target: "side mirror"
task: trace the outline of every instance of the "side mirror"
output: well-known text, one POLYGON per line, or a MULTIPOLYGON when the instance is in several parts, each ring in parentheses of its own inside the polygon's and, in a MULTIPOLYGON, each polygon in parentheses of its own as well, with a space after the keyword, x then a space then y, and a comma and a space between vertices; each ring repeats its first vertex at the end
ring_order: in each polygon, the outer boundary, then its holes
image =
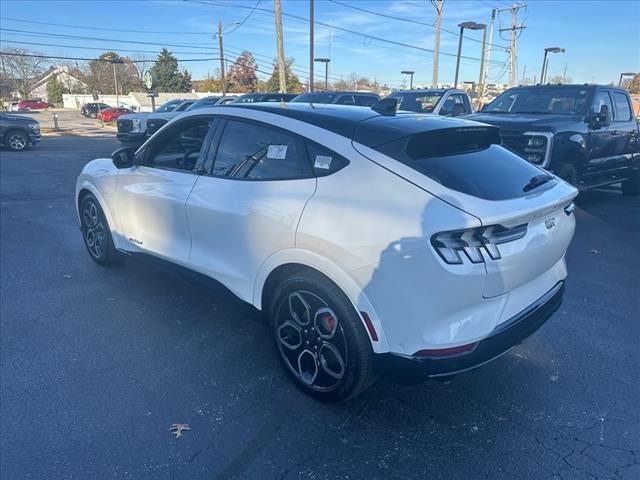
POLYGON ((112 153, 112 161, 116 168, 120 169, 132 167, 134 165, 135 153, 132 147, 121 147, 112 153))

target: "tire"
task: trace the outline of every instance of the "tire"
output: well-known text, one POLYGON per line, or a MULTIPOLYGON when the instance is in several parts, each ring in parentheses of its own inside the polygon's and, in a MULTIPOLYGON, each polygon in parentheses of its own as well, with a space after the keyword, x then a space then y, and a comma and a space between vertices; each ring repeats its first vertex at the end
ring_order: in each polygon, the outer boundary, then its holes
POLYGON ((560 163, 555 170, 556 175, 572 185, 579 189, 577 172, 573 164, 567 163, 560 163))
POLYGON ((123 258, 122 254, 115 249, 109 226, 103 211, 98 201, 90 192, 83 197, 80 206, 80 211, 81 229, 85 246, 92 260, 101 265, 107 265, 120 262, 123 258))
POLYGON ((319 400, 327 402, 345 401, 359 394, 375 382, 374 356, 369 338, 360 318, 347 297, 337 286, 321 274, 311 270, 302 270, 284 279, 276 288, 270 300, 269 323, 278 355, 285 369, 296 385, 307 394, 319 400))
POLYGON ((93 112, 89 114, 90 118, 95 119, 97 118, 97 114, 94 112, 93 112))
POLYGON ((636 196, 640 195, 640 170, 634 170, 631 175, 630 178, 622 182, 621 188, 623 195, 628 196, 636 196))
POLYGON ((27 149, 29 144, 29 140, 27 134, 19 130, 11 130, 5 135, 3 143, 8 148, 12 151, 23 151, 27 149))

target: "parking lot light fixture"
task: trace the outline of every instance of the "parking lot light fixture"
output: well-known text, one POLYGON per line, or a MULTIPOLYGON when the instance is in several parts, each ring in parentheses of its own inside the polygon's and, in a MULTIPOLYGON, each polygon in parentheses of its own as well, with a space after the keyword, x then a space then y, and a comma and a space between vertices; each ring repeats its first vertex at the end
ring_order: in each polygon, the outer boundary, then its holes
POLYGON ((413 78, 415 71, 411 70, 405 70, 401 71, 401 74, 406 75, 410 75, 410 89, 413 89, 413 78))
POLYGON ((325 91, 328 90, 328 63, 330 62, 330 58, 326 58, 322 57, 324 58, 315 58, 314 61, 320 63, 324 63, 325 67, 325 74, 324 87, 325 91))
POLYGON ((548 53, 564 53, 566 49, 558 47, 549 47, 544 49, 544 54, 540 84, 544 84, 546 78, 548 58, 548 53))
POLYGON ((459 75, 459 70, 461 54, 464 29, 475 30, 481 30, 486 28, 486 24, 479 24, 475 22, 463 22, 458 25, 460 28, 459 40, 457 56, 455 76, 454 83, 454 88, 457 88, 458 81, 459 75))

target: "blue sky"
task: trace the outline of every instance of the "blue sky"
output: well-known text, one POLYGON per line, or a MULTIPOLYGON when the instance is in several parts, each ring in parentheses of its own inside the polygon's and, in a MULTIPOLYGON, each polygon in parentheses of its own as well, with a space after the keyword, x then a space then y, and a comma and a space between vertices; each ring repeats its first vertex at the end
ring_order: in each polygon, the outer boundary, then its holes
MULTIPOLYGON (((254 53, 262 71, 271 72, 270 62, 276 53, 273 14, 260 9, 273 10, 273 0, 261 0, 257 8, 246 22, 234 30, 233 23, 245 19, 257 0, 200 0, 206 4, 187 1, 55 1, 3 0, 0 4, 0 43, 3 49, 18 46, 52 55, 92 57, 109 48, 133 57, 144 55, 153 58, 154 53, 138 53, 126 50, 146 50, 155 52, 168 43, 179 45, 170 47, 180 59, 217 57, 217 42, 211 37, 219 17, 228 28, 224 37, 227 55, 232 59, 244 48, 254 53), (45 33, 103 38, 99 40, 45 36, 45 33), (86 29, 30 23, 24 21, 79 25, 86 29), (9 42, 32 42, 46 45, 29 45, 9 42), (10 32, 6 29, 31 31, 36 33, 10 32), (126 31, 113 32, 111 27, 126 31), (125 43, 135 41, 149 44, 125 43)), ((548 78, 562 73, 566 62, 568 76, 577 82, 615 82, 622 71, 640 71, 640 1, 529 0, 527 9, 520 11, 518 19, 528 25, 518 40, 518 80, 525 73, 527 77, 539 76, 544 47, 557 46, 565 48, 567 53, 551 55, 548 78)), ((390 19, 355 10, 327 0, 316 0, 316 20, 340 28, 357 31, 360 35, 316 25, 315 56, 330 56, 331 78, 348 77, 353 73, 370 77, 392 86, 402 86, 402 69, 415 70, 415 84, 431 83, 433 54, 422 49, 433 49, 434 27, 390 19), (365 35, 370 35, 415 46, 411 48, 384 43, 365 35)), ((436 12, 428 0, 339 0, 363 9, 431 24, 436 12)), ((489 23, 492 7, 505 7, 510 3, 505 0, 445 0, 443 12, 443 28, 455 32, 460 21, 489 23)), ((283 20, 286 56, 294 56, 298 75, 306 77, 308 69, 308 23, 286 16, 283 20)), ((443 32, 441 37, 440 82, 453 82, 458 38, 456 34, 443 32)), ((493 49, 489 80, 507 83, 508 77, 505 66, 508 56, 504 47, 493 49)), ((197 80, 215 71, 218 61, 183 62, 197 80)), ((283 13, 308 18, 308 0, 283 0, 283 13)), ((464 59, 461 65, 460 81, 477 80, 479 69, 478 60, 464 59)), ((510 13, 502 12, 496 22, 493 44, 507 46, 509 42, 501 38, 496 29, 510 25, 510 13)), ((480 58, 481 42, 464 39, 463 56, 480 58)), ((465 35, 481 41, 482 31, 467 31, 465 35)), ((322 70, 317 72, 317 81, 323 75, 322 70)))

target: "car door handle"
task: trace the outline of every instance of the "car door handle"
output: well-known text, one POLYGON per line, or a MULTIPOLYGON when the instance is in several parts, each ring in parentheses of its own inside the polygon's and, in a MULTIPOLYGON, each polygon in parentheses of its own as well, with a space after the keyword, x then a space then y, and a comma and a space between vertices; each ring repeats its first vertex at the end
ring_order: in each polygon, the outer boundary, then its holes
POLYGON ((621 132, 615 131, 611 131, 610 134, 613 135, 617 135, 621 132))

